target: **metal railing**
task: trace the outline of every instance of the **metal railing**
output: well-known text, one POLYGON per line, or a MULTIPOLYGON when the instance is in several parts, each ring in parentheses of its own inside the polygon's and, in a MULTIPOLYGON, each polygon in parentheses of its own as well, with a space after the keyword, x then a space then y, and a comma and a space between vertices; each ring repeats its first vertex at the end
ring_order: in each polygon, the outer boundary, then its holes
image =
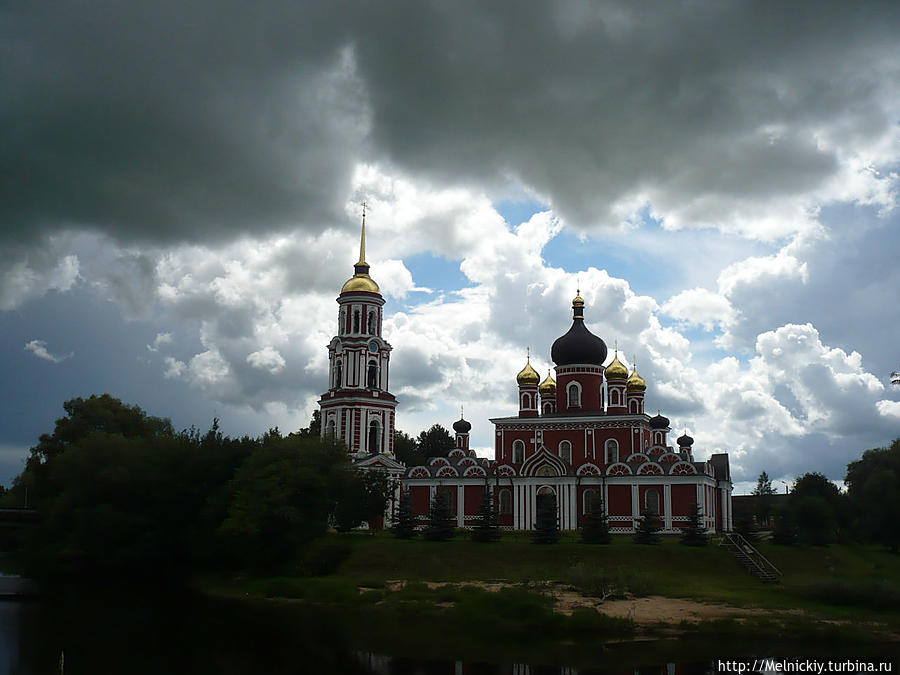
POLYGON ((773 577, 778 577, 783 576, 779 569, 773 564, 754 547, 741 535, 737 533, 724 533, 721 545, 729 547, 744 555, 761 574, 773 577))

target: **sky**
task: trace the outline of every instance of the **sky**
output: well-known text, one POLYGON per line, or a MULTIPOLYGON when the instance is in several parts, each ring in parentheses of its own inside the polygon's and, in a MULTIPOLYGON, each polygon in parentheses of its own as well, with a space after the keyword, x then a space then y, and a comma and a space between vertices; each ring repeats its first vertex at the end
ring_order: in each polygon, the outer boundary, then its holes
POLYGON ((80 2, 6 3, 0 9, 0 349, 0 482, 9 485, 40 435, 51 431, 66 399, 107 392, 181 427, 209 428, 214 416, 231 436, 305 427, 327 382, 327 345, 336 330, 337 294, 358 255, 361 202, 367 202, 367 259, 387 301, 383 335, 392 345, 391 390, 399 398, 397 428, 414 435, 438 422, 449 428, 463 406, 479 455, 492 456, 492 417, 515 414, 517 374, 528 351, 542 376, 551 366, 550 347, 571 323, 571 299, 580 287, 587 325, 648 381, 646 408, 669 416, 674 437, 687 430, 695 439, 695 457, 728 451, 737 492, 748 492, 764 469, 779 488, 809 470, 841 481, 849 461, 900 436, 900 388, 891 385, 891 372, 900 369, 900 40, 900 5, 893 3, 672 2, 668 3, 568 1, 514 3, 434 2, 80 2))

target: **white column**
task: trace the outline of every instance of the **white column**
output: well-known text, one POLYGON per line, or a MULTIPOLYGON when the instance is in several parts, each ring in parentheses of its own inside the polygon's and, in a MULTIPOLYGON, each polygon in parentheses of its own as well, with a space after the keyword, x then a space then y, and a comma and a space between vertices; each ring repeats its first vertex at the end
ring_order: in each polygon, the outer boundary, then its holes
POLYGON ((664 500, 665 522, 665 530, 672 530, 673 526, 672 513, 671 484, 666 483, 664 486, 664 500))
POLYGON ((575 484, 569 484, 570 502, 570 529, 574 529, 577 528, 578 501, 577 494, 577 489, 575 484))
POLYGON ((457 527, 463 528, 464 524, 464 485, 457 485, 457 527))

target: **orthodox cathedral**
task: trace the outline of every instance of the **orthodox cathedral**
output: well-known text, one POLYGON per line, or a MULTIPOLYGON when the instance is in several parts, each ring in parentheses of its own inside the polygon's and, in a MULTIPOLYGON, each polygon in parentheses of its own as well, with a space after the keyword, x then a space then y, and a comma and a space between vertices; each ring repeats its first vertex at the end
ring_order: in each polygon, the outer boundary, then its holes
MULTIPOLYGON (((692 438, 685 433, 677 439, 677 450, 669 445, 670 422, 663 414, 646 415, 643 404, 648 385, 634 367, 630 373, 615 352, 609 364, 607 344, 584 325, 585 303, 578 293, 572 302, 572 326, 551 345, 556 378, 549 374, 542 380, 528 360, 516 377, 519 410, 516 416, 494 418, 494 459, 479 458, 469 447, 470 422, 461 418, 452 425, 457 445, 446 457, 434 457, 422 466, 407 467, 394 459, 393 440, 397 400, 389 391, 389 363, 391 347, 381 336, 384 300, 365 260, 365 219, 363 215, 359 262, 338 296, 338 332, 329 345, 329 388, 319 401, 323 433, 342 439, 359 469, 388 471, 411 495, 414 513, 424 519, 437 491, 448 493, 459 528, 473 525, 486 488, 492 492, 502 528, 530 530, 535 524, 538 501, 545 496, 555 496, 560 529, 578 529, 595 499, 602 498, 612 532, 634 532, 636 521, 645 510, 658 513, 666 532, 674 533, 687 524, 691 504, 698 503, 709 531, 732 530, 732 487, 727 453, 713 454, 707 461, 694 461, 692 438)), ((395 498, 389 510, 397 509, 395 498)))

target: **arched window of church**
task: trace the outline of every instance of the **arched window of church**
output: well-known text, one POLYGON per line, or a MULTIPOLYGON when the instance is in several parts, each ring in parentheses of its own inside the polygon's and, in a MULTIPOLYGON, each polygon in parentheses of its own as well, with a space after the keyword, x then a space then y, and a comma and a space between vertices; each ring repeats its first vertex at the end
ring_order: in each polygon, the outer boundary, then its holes
POLYGON ((567 386, 568 403, 568 407, 580 407, 581 405, 580 387, 578 383, 572 382, 567 386))
POLYGON ((660 512, 660 502, 658 489, 648 489, 645 493, 645 499, 644 501, 645 511, 654 513, 658 515, 660 512))
POLYGON ((567 440, 564 440, 559 443, 558 453, 561 458, 567 462, 571 463, 572 459, 572 447, 571 442, 567 440))
POLYGON ((583 513, 587 514, 594 508, 595 504, 600 499, 598 491, 595 489, 589 489, 584 492, 583 501, 583 513))
POLYGON ((630 405, 630 412, 634 414, 638 414, 638 405, 636 401, 632 401, 630 405))
POLYGON ((531 409, 531 396, 527 393, 522 394, 522 406, 521 404, 522 409, 531 409))
POLYGON ((376 334, 376 313, 372 310, 368 315, 368 333, 373 335, 376 334))
POLYGON ((335 366, 335 375, 334 388, 340 388, 342 385, 342 360, 338 359, 335 366))
POLYGON ((372 420, 369 425, 368 450, 370 452, 381 452, 381 430, 380 425, 377 420, 372 420))
POLYGON ((345 311, 342 309, 339 313, 339 320, 338 333, 343 333, 345 329, 345 311))
POLYGON ((336 437, 336 424, 334 418, 331 418, 328 422, 326 429, 326 435, 332 438, 336 437))
POLYGON ((377 388, 377 365, 375 361, 370 361, 369 363, 367 377, 367 386, 370 388, 377 388))
POLYGON ((359 310, 354 310, 353 315, 353 333, 360 333, 360 314, 359 310))
POLYGON ((544 414, 550 414, 552 411, 552 405, 550 402, 546 402, 543 406, 543 410, 544 414))
POLYGON ((499 510, 500 514, 512 514, 512 496, 510 490, 505 488, 500 490, 499 495, 499 510))
POLYGON ((524 460, 525 445, 523 441, 519 440, 513 441, 512 450, 512 463, 522 463, 524 460))
POLYGON ((613 439, 608 439, 605 444, 605 455, 607 464, 611 464, 619 461, 618 456, 618 445, 617 441, 613 439))
POLYGON ((610 405, 616 406, 620 405, 620 392, 616 389, 610 390, 610 405))

